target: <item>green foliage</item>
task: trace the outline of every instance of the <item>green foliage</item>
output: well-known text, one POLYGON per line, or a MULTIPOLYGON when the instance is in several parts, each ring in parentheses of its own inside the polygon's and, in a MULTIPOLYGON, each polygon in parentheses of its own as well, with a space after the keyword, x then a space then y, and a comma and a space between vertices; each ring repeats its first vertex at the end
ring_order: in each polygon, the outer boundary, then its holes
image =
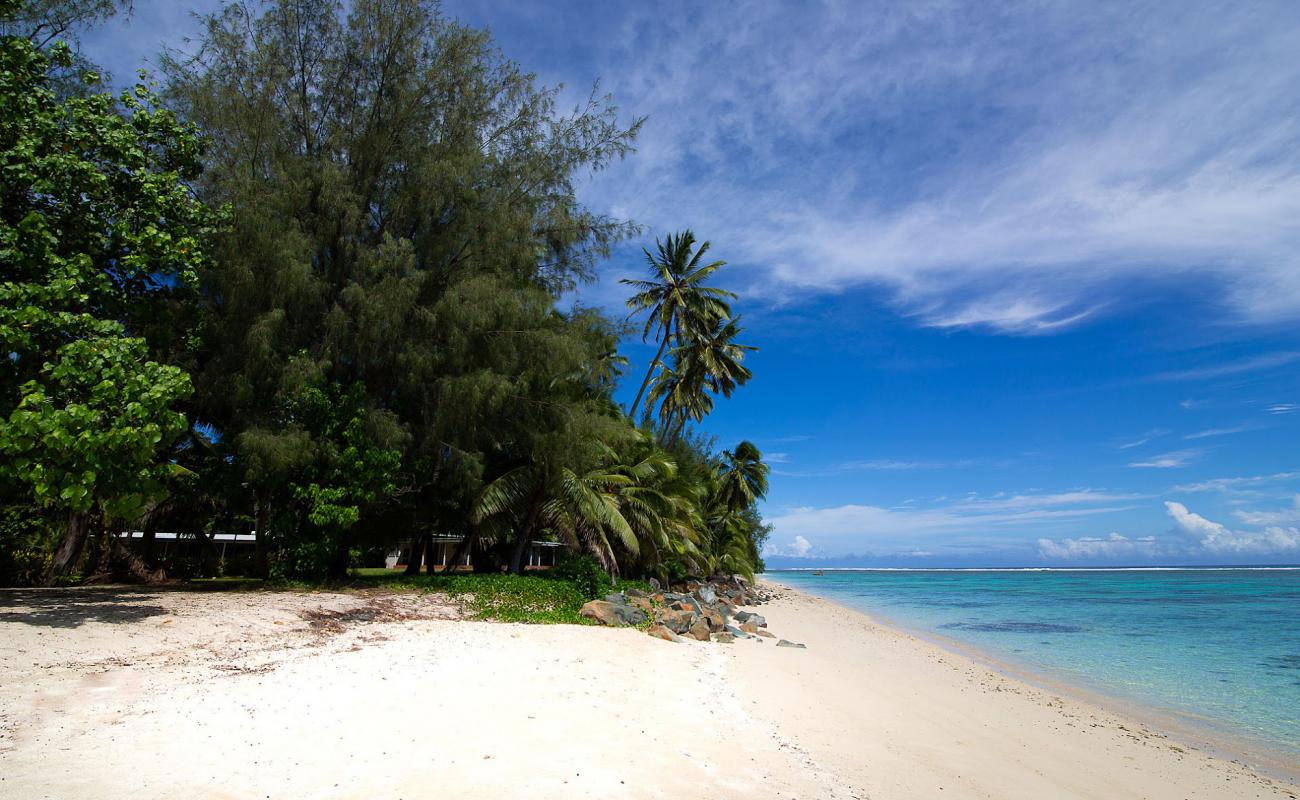
POLYGON ((186 188, 199 171, 200 141, 195 129, 160 107, 149 88, 140 85, 116 98, 97 90, 98 77, 86 72, 70 97, 54 90, 51 72, 73 65, 69 48, 56 44, 44 53, 24 37, 8 36, 0 53, 0 260, 6 266, 0 296, 0 384, 0 479, 25 488, 31 501, 80 513, 99 505, 109 514, 127 517, 137 514, 175 470, 164 455, 187 425, 178 405, 192 393, 186 372, 163 362, 182 348, 174 324, 191 304, 198 271, 205 263, 200 240, 218 220, 186 188))
POLYGON ((429 585, 430 590, 444 592, 467 600, 468 609, 476 618, 507 622, 590 624, 577 613, 588 598, 574 582, 547 576, 501 574, 479 575, 453 575, 432 578, 429 585))
POLYGON ((551 571, 556 578, 572 582, 578 589, 582 596, 588 600, 602 598, 614 588, 608 574, 598 561, 589 555, 570 555, 559 560, 551 571))

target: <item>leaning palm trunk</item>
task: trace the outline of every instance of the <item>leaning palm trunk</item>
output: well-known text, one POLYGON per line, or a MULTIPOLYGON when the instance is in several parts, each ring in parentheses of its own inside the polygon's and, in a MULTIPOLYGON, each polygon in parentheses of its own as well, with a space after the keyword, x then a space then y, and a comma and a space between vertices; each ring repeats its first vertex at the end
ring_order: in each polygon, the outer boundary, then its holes
POLYGON ((629 418, 635 421, 637 409, 651 381, 656 369, 661 363, 671 337, 669 328, 665 325, 663 333, 663 338, 658 352, 652 361, 629 412, 629 418))

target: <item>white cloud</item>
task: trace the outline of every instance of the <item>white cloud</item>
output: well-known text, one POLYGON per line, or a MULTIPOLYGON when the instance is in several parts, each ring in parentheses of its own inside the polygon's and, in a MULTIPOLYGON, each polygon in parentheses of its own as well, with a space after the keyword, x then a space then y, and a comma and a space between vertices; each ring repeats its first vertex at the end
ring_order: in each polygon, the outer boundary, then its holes
POLYGON ((1148 431, 1131 440, 1123 442, 1117 445, 1117 448, 1121 450, 1131 449, 1140 446, 1169 433, 1168 429, 1160 428, 1156 428, 1148 431))
POLYGON ((787 546, 782 547, 769 540, 763 551, 763 556, 786 556, 802 558, 808 557, 813 552, 813 545, 807 538, 801 535, 796 535, 789 542, 787 546))
POLYGON ((1003 6, 993 15, 980 3, 873 5, 825 0, 792 15, 780 4, 696 5, 671 13, 648 7, 605 46, 600 63, 623 107, 650 115, 637 157, 598 176, 589 190, 662 232, 689 222, 713 239, 727 258, 752 266, 744 285, 772 299, 857 286, 884 287, 902 310, 931 326, 983 326, 1012 333, 1046 333, 1069 327, 1124 300, 1132 285, 1213 286, 1225 316, 1254 323, 1300 318, 1300 99, 1300 59, 1294 58, 1300 15, 1293 4, 1090 6, 1003 6))
POLYGON ((1293 503, 1292 507, 1274 511, 1251 511, 1239 510, 1234 512, 1235 516, 1245 524, 1256 526, 1269 526, 1300 523, 1300 494, 1292 496, 1293 503))
POLYGON ((1202 454, 1202 450, 1187 449, 1157 455, 1141 460, 1130 462, 1128 466, 1136 468, 1158 468, 1163 469, 1184 467, 1198 459, 1202 454))
POLYGON ((1197 368, 1163 373, 1153 376, 1153 380, 1179 381, 1184 380, 1202 380, 1270 369, 1290 364, 1300 359, 1300 352, 1290 351, 1264 354, 1244 359, 1197 368))
POLYGON ((1184 493, 1217 492, 1245 496, 1265 496, 1277 492, 1259 488, 1289 484, 1300 479, 1300 471, 1289 471, 1267 475, 1218 478, 1174 486, 1172 491, 1184 493))
POLYGON ((1300 404, 1284 403, 1272 405, 1268 407, 1267 412, 1276 415, 1292 413, 1296 411, 1300 411, 1300 404))
POLYGON ((1045 538, 1038 539, 1039 552, 1044 559, 1069 560, 1103 558, 1111 559, 1129 557, 1149 557, 1158 551, 1155 537, 1148 536, 1132 539, 1113 531, 1107 538, 1090 537, 1068 538, 1058 541, 1045 538))
POLYGON ((763 454, 763 460, 768 463, 786 463, 788 460, 788 454, 783 452, 771 452, 763 454))
POLYGON ((1126 510, 1132 506, 1118 504, 1141 496, 1086 490, 1076 490, 1051 494, 1025 494, 986 498, 974 497, 926 508, 901 507, 889 508, 860 504, 849 504, 831 507, 802 507, 766 517, 774 527, 775 537, 816 536, 825 551, 843 553, 870 550, 877 552, 910 552, 927 539, 946 548, 981 547, 1005 544, 1007 532, 1023 532, 1029 525, 1041 530, 1071 523, 1085 518, 1126 510))
POLYGON ((1192 512, 1180 503, 1167 501, 1165 505, 1177 528, 1197 541, 1206 552, 1224 554, 1250 554, 1261 555, 1287 553, 1300 550, 1300 529, 1293 527, 1269 526, 1260 531, 1237 531, 1192 512))
POLYGON ((1196 440, 1206 438, 1235 434, 1249 430, 1248 426, 1232 426, 1234 427, 1216 428, 1208 429, 1185 435, 1183 440, 1196 440))

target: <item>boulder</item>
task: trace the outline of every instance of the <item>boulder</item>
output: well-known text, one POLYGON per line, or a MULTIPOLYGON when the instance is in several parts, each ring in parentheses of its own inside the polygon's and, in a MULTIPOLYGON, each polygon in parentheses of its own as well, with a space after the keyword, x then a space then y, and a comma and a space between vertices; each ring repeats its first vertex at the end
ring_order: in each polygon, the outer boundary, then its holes
POLYGON ((722 632, 726 624, 726 618, 715 609, 708 607, 701 616, 707 623, 711 632, 722 632))
POLYGON ((785 647, 802 649, 806 649, 806 645, 801 643, 795 643, 781 638, 777 643, 776 647, 785 647))
POLYGON ((659 592, 662 587, 660 583, 657 579, 653 577, 649 579, 649 583, 652 588, 655 592, 659 592))
POLYGON ((637 626, 646 622, 649 618, 648 614, 643 610, 627 605, 613 605, 614 612, 621 624, 631 626, 637 626))
POLYGON ((633 607, 639 609, 648 614, 653 613, 653 604, 648 598, 641 596, 639 597, 630 597, 628 604, 633 607))
POLYGON ((740 630, 749 634, 757 634, 759 630, 758 626, 751 620, 747 620, 740 624, 740 630))
POLYGON ((767 623, 764 617, 761 615, 746 611, 738 611, 734 616, 735 621, 739 623, 753 622, 757 627, 765 627, 767 623))
POLYGON ((718 596, 714 589, 708 585, 702 585, 695 589, 693 593, 700 602, 709 605, 715 604, 718 600, 718 596))
POLYGON ((615 603, 608 600, 593 600, 584 605, 579 612, 581 616, 595 620, 604 625, 613 626, 633 626, 643 624, 648 618, 646 612, 626 604, 615 603))
POLYGON ((610 602, 602 600, 592 600, 584 605, 579 612, 580 616, 595 620, 603 625, 614 626, 622 624, 619 616, 614 610, 618 607, 610 602))
POLYGON ((735 640, 735 636, 729 633, 723 632, 721 633, 716 633, 712 635, 712 641, 719 643, 733 643, 735 640))
POLYGON ((709 624, 703 617, 698 617, 687 633, 687 634, 697 640, 706 642, 710 640, 711 630, 709 624))
POLYGON ((676 633, 681 634, 689 630, 699 617, 694 611, 689 609, 661 608, 656 612, 656 621, 676 633))
POLYGON ((680 643, 684 641, 681 637, 663 625, 654 625, 647 630, 647 635, 668 641, 680 643))
POLYGON ((648 597, 647 593, 640 589, 634 587, 626 590, 625 593, 628 598, 644 598, 648 597))
POLYGON ((620 592, 616 593, 612 593, 605 596, 604 600, 607 602, 618 605, 626 605, 628 601, 627 596, 620 592))

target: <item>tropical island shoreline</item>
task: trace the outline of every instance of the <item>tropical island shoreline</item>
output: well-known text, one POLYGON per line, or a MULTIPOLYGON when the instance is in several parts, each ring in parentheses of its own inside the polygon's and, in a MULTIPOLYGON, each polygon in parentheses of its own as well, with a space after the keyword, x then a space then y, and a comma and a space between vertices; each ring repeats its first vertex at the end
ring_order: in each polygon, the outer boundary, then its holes
POLYGON ((466 621, 456 604, 437 594, 385 592, 204 592, 108 588, 0 592, 0 796, 29 797, 514 797, 524 785, 534 797, 666 797, 705 791, 712 797, 891 798, 922 797, 1296 797, 1297 785, 1181 744, 1125 716, 1035 686, 856 611, 763 579, 773 598, 757 607, 774 634, 806 645, 806 649, 776 647, 775 640, 669 643, 629 628, 466 621))

